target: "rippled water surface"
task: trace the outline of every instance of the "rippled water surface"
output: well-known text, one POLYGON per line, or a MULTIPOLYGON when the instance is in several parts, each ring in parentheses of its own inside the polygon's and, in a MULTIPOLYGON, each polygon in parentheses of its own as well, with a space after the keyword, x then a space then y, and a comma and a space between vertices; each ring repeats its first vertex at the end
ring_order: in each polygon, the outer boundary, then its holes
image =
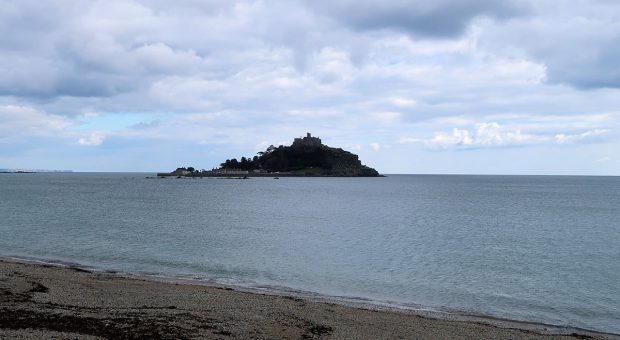
POLYGON ((390 176, 383 178, 257 178, 246 180, 202 179, 146 179, 144 174, 73 174, 0 174, 0 255, 68 262, 103 269, 205 279, 251 286, 276 286, 328 295, 359 298, 401 306, 470 313, 620 333, 620 177, 490 176, 390 176))

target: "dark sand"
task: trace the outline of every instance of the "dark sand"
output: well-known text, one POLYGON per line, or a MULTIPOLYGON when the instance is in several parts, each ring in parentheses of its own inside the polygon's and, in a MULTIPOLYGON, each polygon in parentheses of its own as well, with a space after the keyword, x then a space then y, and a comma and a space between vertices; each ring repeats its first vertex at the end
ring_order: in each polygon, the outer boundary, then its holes
POLYGON ((278 296, 239 291, 229 288, 192 284, 180 284, 120 276, 112 273, 89 272, 80 269, 0 260, 0 338, 22 339, 75 338, 85 339, 96 338, 210 338, 301 339, 532 339, 618 338, 611 335, 510 322, 479 319, 469 321, 438 319, 401 311, 375 310, 288 296, 278 296))

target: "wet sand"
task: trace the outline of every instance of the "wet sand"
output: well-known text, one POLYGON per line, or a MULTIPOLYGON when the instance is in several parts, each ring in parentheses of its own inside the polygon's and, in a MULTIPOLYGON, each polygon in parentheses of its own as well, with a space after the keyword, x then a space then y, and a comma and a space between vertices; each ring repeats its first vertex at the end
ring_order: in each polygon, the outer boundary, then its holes
POLYGON ((0 338, 30 339, 65 338, 93 339, 102 338, 150 338, 177 339, 200 338, 216 339, 237 338, 270 339, 531 339, 619 338, 614 336, 592 332, 486 319, 457 320, 439 319, 404 311, 377 310, 290 296, 281 296, 242 291, 227 287, 154 281, 144 278, 122 276, 112 273, 92 272, 81 269, 0 260, 0 338))

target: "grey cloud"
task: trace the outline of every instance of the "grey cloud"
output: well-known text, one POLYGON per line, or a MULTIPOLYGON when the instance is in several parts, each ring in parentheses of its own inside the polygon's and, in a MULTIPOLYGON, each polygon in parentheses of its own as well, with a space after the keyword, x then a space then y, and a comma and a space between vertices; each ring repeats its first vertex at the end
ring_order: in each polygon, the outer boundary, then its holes
MULTIPOLYGON (((292 62, 299 70, 305 67, 307 57, 323 45, 325 29, 316 29, 317 21, 313 13, 297 3, 275 2, 268 5, 262 2, 213 0, 209 1, 183 1, 172 3, 165 1, 82 2, 74 3, 22 2, 0 8, 0 28, 11 33, 0 36, 0 96, 11 96, 46 99, 66 96, 79 97, 108 97, 149 88, 160 79, 170 76, 190 76, 224 79, 243 72, 247 69, 262 64, 277 64, 268 67, 288 67, 292 62), (281 50, 279 60, 273 60, 273 50, 281 50)), ((338 39, 332 39, 330 43, 337 44, 338 39)))
MULTIPOLYGON (((415 36, 451 37, 460 33, 474 18, 483 15, 499 18, 510 18, 529 10, 521 1, 456 0, 420 1, 315 1, 311 2, 207 1, 190 0, 172 3, 160 1, 96 2, 80 3, 80 10, 63 8, 49 9, 58 19, 47 18, 33 6, 21 10, 20 15, 41 23, 27 28, 28 20, 15 21, 12 37, 30 31, 34 39, 23 43, 29 51, 17 51, 4 45, 0 49, 0 95, 53 98, 56 102, 53 112, 61 112, 69 97, 76 97, 71 109, 91 105, 105 111, 151 109, 189 112, 218 109, 251 110, 281 110, 339 108, 377 97, 393 95, 396 90, 419 97, 416 93, 433 89, 437 95, 420 99, 420 106, 411 109, 409 121, 439 114, 454 114, 478 110, 480 91, 465 94, 468 98, 466 103, 450 97, 462 93, 463 82, 473 83, 470 74, 450 72, 475 68, 475 51, 459 49, 454 52, 434 51, 421 58, 419 41, 411 39, 411 46, 397 45, 390 50, 374 44, 395 36, 367 34, 366 30, 387 28, 411 33, 415 36), (413 69, 430 69, 439 65, 443 71, 427 75, 400 77, 413 69), (401 64, 402 68, 394 67, 394 74, 386 74, 388 59, 401 64), (337 55, 328 60, 320 57, 331 50, 337 55), (114 97, 98 101, 96 97, 114 97), (363 31, 351 30, 346 27, 354 27, 363 31), (368 73, 375 66, 378 71, 368 73)), ((548 74, 555 79, 562 77, 590 76, 597 73, 564 68, 566 58, 547 64, 548 74)), ((572 54, 531 49, 544 60, 572 54)), ((533 46, 535 31, 526 31, 522 41, 511 40, 521 46, 533 46)), ((518 19, 489 27, 510 29, 513 21, 525 24, 529 21, 518 19)), ((498 86, 497 80, 486 78, 480 81, 498 86)), ((430 39, 425 41, 432 51, 437 40, 430 39)), ((614 74, 602 67, 599 76, 614 74)), ((455 44, 458 40, 441 40, 442 44, 455 44)), ((503 107, 514 107, 516 101, 512 100, 503 107)), ((608 63, 616 63, 610 51, 608 63)), ((489 49, 491 56, 497 50, 489 49)))
POLYGON ((310 6, 335 18, 359 30, 369 30, 392 29, 403 31, 418 36, 448 38, 460 35, 474 18, 481 16, 485 16, 502 19, 513 17, 527 12, 527 7, 520 1, 470 0, 445 0, 427 1, 405 0, 366 0, 358 1, 348 0, 346 1, 309 1, 310 6))
POLYGON ((107 97, 134 88, 136 79, 128 75, 102 73, 80 67, 68 62, 57 60, 33 58, 22 60, 15 60, 7 61, 0 57, 0 61, 4 61, 0 69, 0 95, 46 99, 61 96, 90 97, 107 97))
POLYGON ((620 25, 602 25, 594 29, 577 25, 565 25, 565 32, 555 32, 551 35, 549 31, 542 31, 537 34, 544 37, 536 42, 525 43, 522 45, 533 58, 541 62, 546 66, 548 81, 552 83, 562 83, 583 89, 610 88, 620 88, 620 25))
POLYGON ((528 58, 546 66, 547 81, 556 84, 567 84, 579 89, 620 88, 620 25, 618 20, 620 13, 620 6, 617 1, 608 1, 604 0, 592 1, 576 0, 569 6, 560 7, 556 1, 540 1, 536 3, 536 12, 532 17, 499 24, 491 23, 483 29, 483 33, 479 42, 479 46, 496 54, 513 55, 518 58, 528 58))
MULTIPOLYGON (((165 30, 155 30, 147 34, 154 43, 141 42, 137 32, 145 28, 124 27, 122 21, 108 22, 98 17, 100 11, 84 7, 82 11, 64 9, 55 8, 46 13, 46 3, 42 2, 40 9, 25 2, 22 6, 6 6, 0 13, 3 31, 12 33, 0 35, 0 95, 46 99, 63 96, 88 97, 106 97, 137 89, 158 75, 167 74, 182 74, 195 71, 204 60, 189 48, 175 49, 160 41, 165 30), (97 19, 105 23, 96 25, 97 19)), ((138 8, 147 14, 151 13, 146 9, 138 8)))
POLYGON ((33 44, 33 40, 40 44, 46 41, 41 39, 43 35, 47 37, 53 32, 61 20, 62 14, 58 7, 50 3, 24 0, 17 2, 4 2, 0 8, 0 33, 0 42, 2 49, 25 50, 30 50, 34 48, 33 44))
POLYGON ((107 96, 114 92, 109 79, 86 68, 79 67, 74 58, 68 57, 65 52, 66 41, 72 36, 78 36, 84 32, 72 26, 80 12, 77 6, 65 6, 43 1, 24 1, 19 3, 5 4, 0 11, 0 27, 3 33, 0 37, 0 95, 46 99, 58 96, 107 96))
POLYGON ((549 79, 554 82, 567 83, 579 88, 589 89, 602 88, 620 88, 620 35, 608 41, 601 42, 595 46, 589 46, 587 51, 577 52, 582 55, 571 57, 567 55, 543 55, 541 58, 547 66, 549 79))

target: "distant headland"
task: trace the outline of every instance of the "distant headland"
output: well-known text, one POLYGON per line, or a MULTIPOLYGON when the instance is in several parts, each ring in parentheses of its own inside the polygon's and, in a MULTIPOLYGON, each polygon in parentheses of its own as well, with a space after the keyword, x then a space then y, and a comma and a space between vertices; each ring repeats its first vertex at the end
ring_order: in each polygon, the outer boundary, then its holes
POLYGON ((35 169, 36 170, 30 169, 0 169, 0 173, 12 173, 10 174, 16 173, 20 173, 20 174, 24 173, 28 174, 29 173, 65 173, 74 172, 71 170, 55 170, 35 169))
POLYGON ((284 177, 288 176, 305 177, 376 177, 381 176, 376 170, 362 164, 357 155, 339 148, 334 148, 323 144, 320 138, 314 137, 309 133, 305 137, 295 138, 291 146, 276 146, 271 145, 264 151, 258 152, 256 156, 250 157, 243 157, 239 160, 235 159, 228 159, 217 168, 212 170, 198 170, 193 167, 181 167, 169 173, 158 173, 157 177, 232 177, 236 176, 243 177, 269 177, 273 176, 284 177))

